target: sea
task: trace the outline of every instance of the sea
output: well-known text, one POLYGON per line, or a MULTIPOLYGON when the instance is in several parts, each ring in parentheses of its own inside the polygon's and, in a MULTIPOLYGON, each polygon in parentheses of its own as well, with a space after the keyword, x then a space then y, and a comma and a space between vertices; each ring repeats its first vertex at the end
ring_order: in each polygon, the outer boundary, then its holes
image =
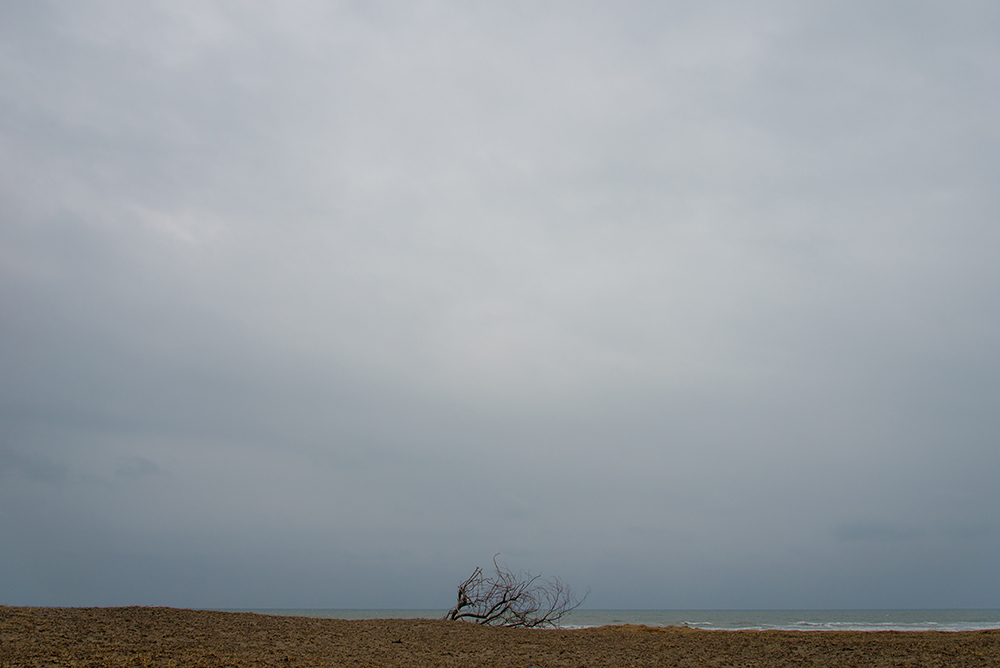
MULTIPOLYGON (((718 630, 873 631, 968 631, 1000 629, 1000 610, 939 609, 935 610, 576 610, 561 619, 560 627, 570 629, 629 624, 656 626, 680 626, 699 629, 718 630)), ((273 615, 356 620, 363 619, 418 618, 441 619, 446 612, 442 610, 398 610, 378 609, 356 610, 320 609, 241 609, 236 611, 273 615)))

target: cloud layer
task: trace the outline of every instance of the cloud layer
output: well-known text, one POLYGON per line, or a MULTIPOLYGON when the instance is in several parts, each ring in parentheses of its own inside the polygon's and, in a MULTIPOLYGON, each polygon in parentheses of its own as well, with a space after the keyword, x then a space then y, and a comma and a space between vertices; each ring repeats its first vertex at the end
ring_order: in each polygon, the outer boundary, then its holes
POLYGON ((998 11, 987 5, 698 4, 296 3, 38 3, 0 9, 0 556, 0 603, 73 605, 150 604, 217 607, 447 607, 458 580, 500 550, 509 566, 551 572, 592 593, 587 605, 599 608, 993 607, 998 598, 1000 427, 1000 289, 998 11))

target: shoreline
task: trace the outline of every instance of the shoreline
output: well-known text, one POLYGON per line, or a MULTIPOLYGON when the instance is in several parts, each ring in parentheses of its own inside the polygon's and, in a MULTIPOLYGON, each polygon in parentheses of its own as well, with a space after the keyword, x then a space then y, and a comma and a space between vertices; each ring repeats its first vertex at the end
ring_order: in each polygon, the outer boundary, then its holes
POLYGON ((708 630, 674 626, 656 627, 637 625, 606 626, 575 629, 508 629, 422 618, 353 620, 153 607, 89 608, 41 608, 0 606, 0 668, 28 665, 188 666, 203 665, 262 666, 528 666, 541 667, 698 665, 797 666, 805 665, 840 666, 987 666, 1000 665, 1000 631, 848 631, 708 630))
MULTIPOLYGON (((561 620, 560 628, 577 629, 616 625, 677 626, 710 630, 736 630, 871 631, 888 630, 911 631, 971 631, 1000 629, 1000 610, 993 609, 831 610, 666 610, 588 609, 574 611, 561 620)), ((214 608, 221 612, 253 612, 268 615, 293 616, 351 620, 368 619, 444 619, 445 610, 423 609, 324 609, 254 608, 226 609, 214 608)))

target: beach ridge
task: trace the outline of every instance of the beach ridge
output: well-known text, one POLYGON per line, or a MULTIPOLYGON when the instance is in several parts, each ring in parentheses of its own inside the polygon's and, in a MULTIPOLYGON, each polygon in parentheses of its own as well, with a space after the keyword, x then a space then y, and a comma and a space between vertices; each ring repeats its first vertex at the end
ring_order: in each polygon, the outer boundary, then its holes
POLYGON ((504 666, 564 667, 595 666, 904 666, 1000 666, 1000 630, 946 632, 932 631, 721 631, 630 625, 575 629, 514 629, 483 627, 468 623, 426 619, 347 620, 155 607, 83 608, 0 607, 0 668, 41 665, 64 666, 504 666))

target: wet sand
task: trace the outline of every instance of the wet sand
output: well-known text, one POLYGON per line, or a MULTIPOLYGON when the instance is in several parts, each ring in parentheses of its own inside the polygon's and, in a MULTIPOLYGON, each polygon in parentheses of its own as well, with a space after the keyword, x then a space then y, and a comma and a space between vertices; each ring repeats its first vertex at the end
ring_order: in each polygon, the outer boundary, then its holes
POLYGON ((354 621, 143 607, 115 608, 25 608, 0 606, 0 667, 43 666, 531 666, 536 668, 594 666, 730 666, 753 667, 790 666, 963 666, 1000 666, 1000 630, 965 632, 856 632, 710 631, 673 627, 615 626, 574 630, 526 630, 479 627, 468 623, 431 620, 370 620, 354 621))

